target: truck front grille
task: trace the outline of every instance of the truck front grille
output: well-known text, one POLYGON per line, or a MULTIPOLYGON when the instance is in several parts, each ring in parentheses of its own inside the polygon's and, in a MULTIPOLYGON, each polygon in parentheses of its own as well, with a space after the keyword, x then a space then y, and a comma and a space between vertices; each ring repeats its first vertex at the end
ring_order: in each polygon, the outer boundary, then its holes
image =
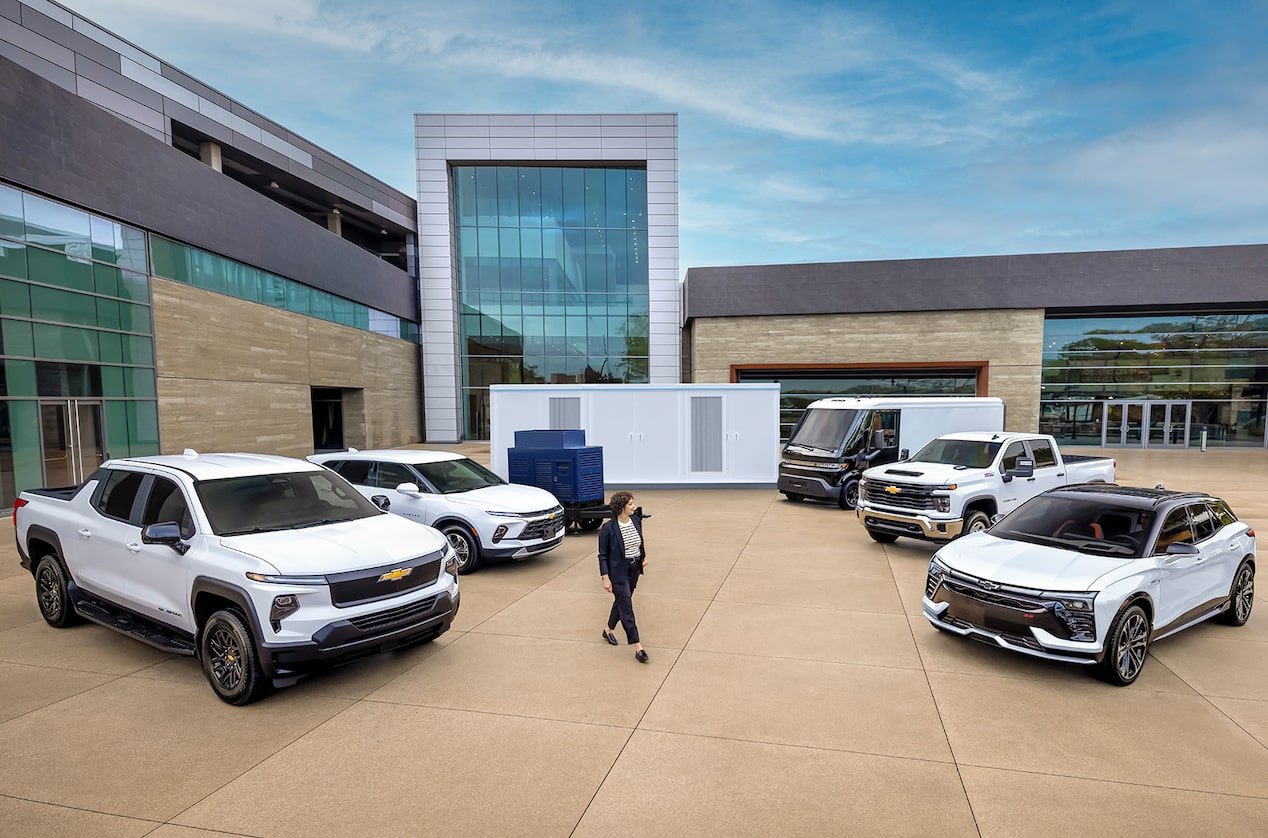
POLYGON ((868 503, 884 506, 915 510, 931 510, 935 508, 931 488, 921 485, 887 481, 880 479, 869 479, 866 484, 865 497, 868 503))
POLYGON ((333 606, 346 607, 396 596, 414 589, 428 586, 436 582, 441 572, 444 549, 426 555, 404 560, 399 563, 363 570, 327 575, 333 606))

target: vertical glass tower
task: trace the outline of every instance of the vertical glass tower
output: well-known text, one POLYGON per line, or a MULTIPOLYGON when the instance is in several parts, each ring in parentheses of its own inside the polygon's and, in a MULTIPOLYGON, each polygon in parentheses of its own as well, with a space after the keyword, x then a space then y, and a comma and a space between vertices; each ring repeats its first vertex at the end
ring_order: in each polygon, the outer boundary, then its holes
POLYGON ((490 384, 648 382, 649 305, 647 172, 646 168, 470 165, 452 167, 463 405, 466 439, 488 439, 490 384))

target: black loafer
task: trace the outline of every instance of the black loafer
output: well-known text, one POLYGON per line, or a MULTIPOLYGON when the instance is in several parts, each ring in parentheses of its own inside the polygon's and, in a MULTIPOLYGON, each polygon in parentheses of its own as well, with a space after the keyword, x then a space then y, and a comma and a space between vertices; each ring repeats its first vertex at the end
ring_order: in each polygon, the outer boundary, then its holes
POLYGON ((644 650, 638 650, 635 654, 636 659, 641 663, 647 663, 649 659, 647 652, 644 650))
POLYGON ((606 630, 602 633, 604 637, 610 645, 618 645, 618 640, 614 633, 606 630))

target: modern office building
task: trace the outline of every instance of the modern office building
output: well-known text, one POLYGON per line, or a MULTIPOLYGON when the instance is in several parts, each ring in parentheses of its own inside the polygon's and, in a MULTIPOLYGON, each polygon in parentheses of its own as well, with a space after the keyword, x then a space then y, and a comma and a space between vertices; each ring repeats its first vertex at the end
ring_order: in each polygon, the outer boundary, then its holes
POLYGON ((1268 244, 1124 251, 688 269, 684 287, 686 376, 693 382, 780 381, 781 423, 785 438, 808 401, 829 395, 954 394, 1003 397, 1009 429, 1051 433, 1064 444, 1159 447, 1266 447, 1265 417, 1268 412, 1268 244))
POLYGON ((433 440, 489 439, 489 385, 516 383, 680 383, 681 324, 677 224, 677 115, 657 114, 415 115, 426 436, 433 440))
POLYGON ((304 455, 321 448, 380 446, 417 442, 422 436, 416 259, 416 201, 247 107, 49 0, 0 0, 0 494, 6 504, 21 487, 74 484, 106 457, 181 451, 184 447, 304 455))

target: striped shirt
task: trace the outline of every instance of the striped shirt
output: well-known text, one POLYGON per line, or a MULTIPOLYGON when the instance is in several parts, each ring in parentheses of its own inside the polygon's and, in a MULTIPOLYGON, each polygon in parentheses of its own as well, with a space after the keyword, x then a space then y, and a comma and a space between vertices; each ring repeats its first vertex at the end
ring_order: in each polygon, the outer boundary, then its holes
POLYGON ((641 547, 641 537, 632 520, 623 524, 618 522, 620 531, 625 547, 625 556, 628 561, 632 563, 640 557, 641 547))

